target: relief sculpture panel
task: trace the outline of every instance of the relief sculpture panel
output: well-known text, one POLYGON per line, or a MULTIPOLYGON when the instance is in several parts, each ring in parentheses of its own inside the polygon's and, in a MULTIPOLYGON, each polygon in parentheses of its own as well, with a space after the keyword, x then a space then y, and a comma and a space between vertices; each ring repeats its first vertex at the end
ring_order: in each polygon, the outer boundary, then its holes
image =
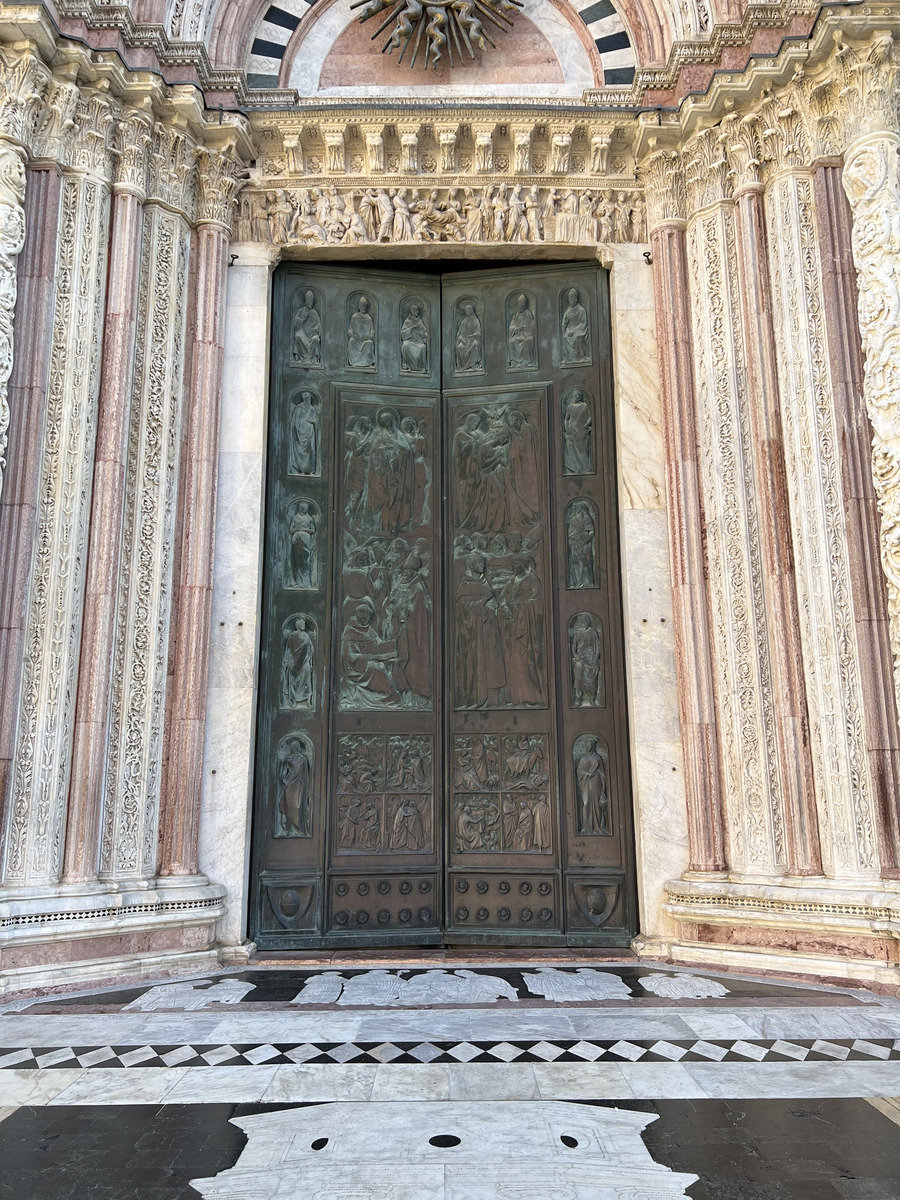
POLYGON ((308 287, 302 290, 302 298, 293 319, 291 331, 291 362, 299 366, 321 368, 322 362, 323 308, 321 298, 316 290, 308 287))
POLYGON ((278 838, 309 838, 312 834, 312 790, 314 774, 314 748, 310 739, 305 734, 296 733, 285 736, 279 744, 276 757, 277 771, 277 797, 274 836, 278 838))
POLYGON ((283 565, 284 587, 302 590, 316 590, 319 586, 319 565, 318 538, 319 510, 315 503, 302 497, 293 501, 287 506, 284 532, 283 565))
POLYGON ((560 292, 559 300, 560 318, 560 344, 561 348, 560 361, 562 365, 572 366, 579 365, 590 365, 592 361, 590 326, 586 299, 577 288, 571 287, 560 292))
POLYGON ((335 844, 338 855, 354 854, 431 853, 433 842, 433 748, 431 737, 426 735, 346 735, 339 737, 337 751, 338 791, 335 844))
POLYGON ((479 853, 552 853, 552 824, 549 794, 549 763, 546 734, 521 734, 455 735, 453 749, 453 821, 454 849, 458 854, 479 853))
POLYGON ((320 422, 321 403, 317 394, 308 390, 302 390, 292 396, 289 440, 288 473, 305 476, 319 476, 321 471, 320 422))
POLYGON ((609 809, 608 772, 608 751, 602 739, 595 735, 585 734, 578 737, 573 744, 573 754, 577 799, 576 809, 577 819, 577 832, 582 835, 593 836, 611 836, 609 809))
POLYGON ((292 616, 283 625, 283 647, 281 681, 281 707, 287 709, 315 709, 316 661, 316 647, 317 635, 315 623, 310 617, 292 616))

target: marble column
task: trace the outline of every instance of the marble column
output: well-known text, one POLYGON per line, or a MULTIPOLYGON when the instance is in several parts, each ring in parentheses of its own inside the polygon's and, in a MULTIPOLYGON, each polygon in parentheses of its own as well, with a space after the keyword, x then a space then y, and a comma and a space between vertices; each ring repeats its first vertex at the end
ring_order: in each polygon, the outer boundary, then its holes
POLYGON ((877 879, 880 867, 873 785, 866 741, 866 720, 840 457, 839 424, 825 336, 824 306, 812 171, 797 163, 798 148, 803 142, 795 109, 774 103, 768 121, 774 167, 765 191, 780 390, 790 401, 781 408, 807 695, 824 875, 848 883, 877 879))
POLYGON ((814 779, 810 752, 806 694, 792 552, 772 310, 771 284, 766 254, 765 214, 754 149, 738 138, 728 149, 738 180, 734 201, 736 307, 740 310, 745 372, 744 390, 754 470, 758 516, 759 568, 768 617, 767 633, 773 720, 781 782, 785 835, 782 860, 789 876, 818 875, 821 870, 814 779))
MULTIPOLYGON (((711 624, 704 539, 705 519, 699 473, 695 377, 690 337, 691 321, 684 223, 676 202, 661 209, 654 203, 649 214, 665 439, 667 493, 677 666, 691 870, 711 873, 725 869, 721 760, 718 741, 711 639, 711 624)), ((657 197, 665 197, 677 172, 669 155, 660 151, 650 160, 647 183, 657 197)))
POLYGON ((190 875, 197 871, 200 809, 209 655, 220 404, 224 347, 224 297, 229 231, 226 225, 207 221, 199 226, 196 237, 196 264, 192 290, 194 313, 183 481, 184 497, 178 581, 175 589, 174 670, 169 705, 166 771, 161 813, 159 873, 163 875, 190 875))
POLYGON ((99 854, 99 830, 103 801, 110 712, 109 700, 114 683, 116 602, 122 550, 124 504, 131 411, 142 225, 148 127, 143 118, 135 116, 120 122, 112 205, 109 278, 106 307, 83 626, 64 862, 64 882, 80 883, 96 877, 99 854))
MULTIPOLYGON (((882 717, 881 729, 885 750, 876 759, 883 763, 889 750, 888 766, 896 770, 897 720, 896 706, 900 697, 900 505, 900 156, 900 135, 893 129, 870 132, 854 139, 845 152, 843 184, 852 212, 852 250, 859 281, 858 318, 865 363, 863 393, 872 433, 872 475, 880 516, 880 556, 887 587, 890 643, 894 662, 894 705, 887 704, 887 687, 871 721, 878 729, 878 712, 882 717)), ((891 875, 897 872, 900 821, 897 814, 897 789, 895 785, 882 810, 886 864, 891 875)), ((871 644, 878 627, 873 621, 870 634, 872 687, 888 673, 879 647, 871 644)), ((851 529, 862 521, 871 535, 874 519, 860 499, 851 515, 851 529)), ((870 598, 877 587, 873 579, 859 581, 870 598)), ((859 568, 871 577, 871 558, 859 568)), ((857 446, 848 444, 848 458, 856 456, 857 446)), ((880 615, 874 603, 866 615, 880 615)), ((844 301, 850 299, 846 285, 841 291, 844 301)), ((831 206, 839 220, 838 205, 831 206)), ((871 536, 864 545, 871 549, 871 536)))
POLYGON ((220 943, 238 946, 246 928, 250 816, 253 778, 262 550, 260 531, 263 523, 268 369, 270 281, 277 252, 272 246, 253 243, 232 243, 233 263, 227 271, 224 366, 218 462, 213 594, 200 824, 200 868, 228 889, 229 910, 219 925, 220 943))

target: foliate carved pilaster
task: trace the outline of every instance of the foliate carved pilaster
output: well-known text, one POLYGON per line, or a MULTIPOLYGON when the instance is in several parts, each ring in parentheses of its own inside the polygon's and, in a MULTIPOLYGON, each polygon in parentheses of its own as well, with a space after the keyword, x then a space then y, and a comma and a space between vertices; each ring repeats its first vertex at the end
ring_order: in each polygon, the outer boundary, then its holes
POLYGON ((873 432, 872 471, 881 520, 881 559, 886 578, 896 699, 900 711, 900 156, 900 136, 875 134, 850 147, 844 160, 843 183, 853 214, 852 243, 859 284, 859 323, 865 359, 864 376, 864 397, 873 432))
POLYGON ((647 211, 647 229, 650 234, 658 226, 668 221, 685 219, 687 212, 687 195, 683 159, 677 151, 659 150, 650 154, 641 165, 640 180, 643 185, 647 211))
POLYGON ((17 292, 16 267, 18 256, 24 246, 25 232, 24 200, 25 196, 25 174, 22 153, 18 147, 0 138, 0 495, 2 495, 10 419, 8 396, 8 383, 13 367, 14 339, 13 321, 17 292))
POLYGON ((31 50, 17 51, 0 46, 0 135, 25 147, 31 147, 35 135, 45 115, 45 106, 51 90, 52 79, 50 71, 31 50))
POLYGON ((220 225, 230 232, 238 192, 246 183, 247 171, 233 155, 205 149, 200 149, 197 158, 197 182, 198 186, 196 220, 198 224, 211 223, 220 225))
POLYGON ((689 203, 692 210, 697 210, 730 197, 731 192, 729 163, 725 153, 721 129, 706 129, 689 142, 684 154, 686 183, 689 203))
POLYGON ((114 181, 117 187, 130 189, 142 197, 146 196, 148 183, 148 169, 149 149, 152 141, 151 126, 147 117, 137 112, 126 112, 120 119, 117 126, 112 154, 114 162, 114 181))

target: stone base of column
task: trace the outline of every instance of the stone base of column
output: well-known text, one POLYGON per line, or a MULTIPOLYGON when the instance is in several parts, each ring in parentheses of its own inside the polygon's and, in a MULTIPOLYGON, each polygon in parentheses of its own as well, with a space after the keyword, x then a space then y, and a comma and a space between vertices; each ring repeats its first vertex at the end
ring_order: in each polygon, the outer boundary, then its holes
POLYGON ((0 890, 0 996, 26 990, 56 990, 91 982, 107 982, 124 986, 126 980, 210 971, 220 965, 215 926, 225 912, 225 889, 200 875, 118 883, 96 882, 32 889, 0 890))
POLYGON ((749 882, 732 878, 714 880, 688 877, 667 882, 665 911, 675 920, 678 932, 674 940, 636 939, 632 946, 641 957, 667 959, 684 964, 721 968, 751 974, 774 974, 816 978, 820 981, 854 981, 900 988, 900 889, 891 881, 875 880, 853 884, 833 882, 822 878, 795 878, 776 883, 749 882))

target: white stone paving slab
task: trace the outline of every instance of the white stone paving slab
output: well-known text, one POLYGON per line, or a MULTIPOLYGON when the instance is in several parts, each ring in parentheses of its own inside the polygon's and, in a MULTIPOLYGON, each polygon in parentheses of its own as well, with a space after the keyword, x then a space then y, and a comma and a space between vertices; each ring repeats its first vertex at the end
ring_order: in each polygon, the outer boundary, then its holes
POLYGON ((739 1064, 735 1063, 707 1064, 687 1063, 682 1068, 691 1074, 708 1097, 724 1098, 813 1097, 848 1097, 893 1096, 900 1094, 900 1063, 829 1063, 819 1062, 739 1064))
MULTIPOLYGON (((96 1068, 85 1070, 55 1094, 49 1103, 56 1105, 70 1104, 74 1105, 83 1104, 111 1105, 118 1104, 155 1104, 167 1102, 169 1094, 185 1074, 188 1068, 150 1068, 132 1071, 110 1068, 96 1068)), ((46 1072, 44 1077, 51 1077, 59 1072, 46 1072)))
POLYGON ((252 1067, 197 1067, 187 1068, 165 1097, 166 1103, 190 1104, 224 1102, 258 1103, 271 1084, 279 1067, 261 1065, 252 1067))
MULTIPOLYGON (((311 1063, 312 1064, 282 1065, 276 1067, 271 1081, 260 1099, 263 1103, 282 1102, 303 1102, 345 1100, 368 1100, 375 1081, 376 1071, 387 1069, 380 1066, 370 1065, 338 1064, 330 1065, 311 1063)), ((227 1067, 216 1070, 228 1071, 227 1067)))

